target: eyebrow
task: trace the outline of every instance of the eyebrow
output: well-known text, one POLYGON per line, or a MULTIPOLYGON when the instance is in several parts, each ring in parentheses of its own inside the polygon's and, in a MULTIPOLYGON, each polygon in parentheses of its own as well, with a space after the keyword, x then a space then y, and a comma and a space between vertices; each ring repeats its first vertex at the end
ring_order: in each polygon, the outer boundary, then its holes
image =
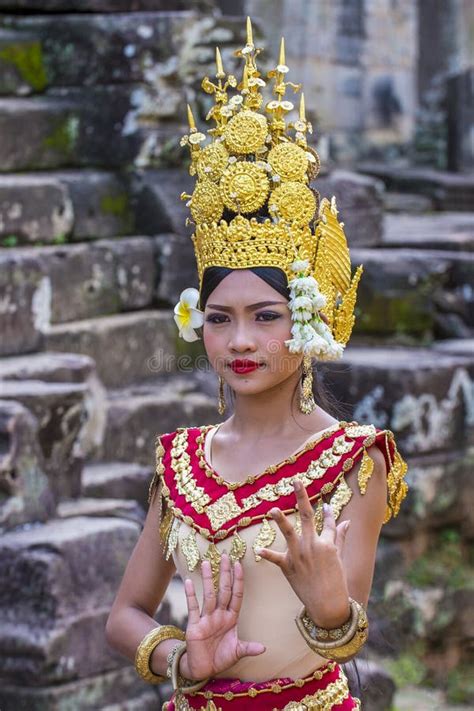
MULTIPOLYGON (((259 302, 245 307, 246 310, 254 310, 262 307, 279 304, 286 304, 286 302, 280 301, 262 301, 264 302, 259 302)), ((227 312, 232 312, 234 307, 229 307, 221 305, 213 304, 207 304, 208 307, 211 308, 227 312)))

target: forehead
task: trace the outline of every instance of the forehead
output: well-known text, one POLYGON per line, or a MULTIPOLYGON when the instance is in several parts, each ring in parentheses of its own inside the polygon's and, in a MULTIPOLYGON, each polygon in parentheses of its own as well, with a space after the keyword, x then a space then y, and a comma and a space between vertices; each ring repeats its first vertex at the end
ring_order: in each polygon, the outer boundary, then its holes
POLYGON ((208 298, 208 303, 228 304, 233 306, 249 304, 260 300, 285 301, 284 297, 277 291, 254 273, 247 269, 235 269, 222 280, 210 294, 208 298))

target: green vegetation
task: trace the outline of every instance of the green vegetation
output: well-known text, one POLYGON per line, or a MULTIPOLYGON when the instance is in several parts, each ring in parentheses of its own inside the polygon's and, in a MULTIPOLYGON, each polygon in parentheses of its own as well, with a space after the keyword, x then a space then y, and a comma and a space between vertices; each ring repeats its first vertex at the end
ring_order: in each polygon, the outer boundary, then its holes
POLYGON ((48 82, 43 60, 41 43, 38 40, 26 43, 6 45, 0 49, 0 59, 4 62, 15 66, 22 79, 36 91, 40 91, 44 90, 48 82))
POLYGON ((421 640, 412 645, 411 651, 402 653, 398 658, 389 662, 388 667, 389 671, 393 678, 395 683, 399 688, 409 685, 421 685, 425 679, 427 672, 427 668, 423 661, 424 644, 421 640))
POLYGON ((472 667, 466 664, 453 668, 448 674, 447 687, 447 698, 450 702, 457 703, 474 703, 474 677, 472 673, 472 667))
POLYGON ((411 584, 421 588, 430 587, 442 587, 446 589, 456 590, 465 588, 474 589, 474 571, 463 548, 459 532, 454 529, 445 529, 434 540, 425 554, 416 559, 407 572, 407 579, 411 584))
POLYGON ((3 248, 4 247, 15 247, 19 243, 19 239, 18 236, 14 235, 8 235, 3 238, 1 243, 3 248))
POLYGON ((76 146, 79 130, 79 117, 71 115, 61 119, 57 126, 49 136, 45 138, 43 143, 45 148, 50 148, 68 157, 73 153, 76 146))

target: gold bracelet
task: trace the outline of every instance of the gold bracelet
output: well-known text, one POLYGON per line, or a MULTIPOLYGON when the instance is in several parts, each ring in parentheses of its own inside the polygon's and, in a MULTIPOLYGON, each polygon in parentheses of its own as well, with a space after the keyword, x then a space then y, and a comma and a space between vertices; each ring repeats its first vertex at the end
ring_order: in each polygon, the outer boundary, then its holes
MULTIPOLYGON (((319 629, 308 616, 305 607, 295 621, 299 630, 309 647, 316 653, 325 658, 337 661, 341 661, 356 654, 365 643, 368 637, 368 619, 364 607, 350 597, 351 615, 349 627, 345 633, 344 632, 338 640, 324 641, 320 640, 317 636, 319 629)), ((346 623, 341 627, 347 626, 346 623)))
POLYGON ((139 676, 146 681, 153 684, 158 684, 167 681, 167 677, 155 674, 151 669, 150 664, 151 655, 160 642, 169 639, 177 639, 181 641, 185 640, 185 633, 177 627, 169 625, 163 625, 152 629, 141 641, 136 651, 135 660, 135 668, 139 676))
POLYGON ((197 681, 186 679, 179 674, 179 665, 181 658, 187 650, 186 642, 183 642, 176 652, 172 661, 171 677, 173 689, 179 694, 184 694, 193 693, 200 690, 209 680, 209 677, 203 680, 197 681))

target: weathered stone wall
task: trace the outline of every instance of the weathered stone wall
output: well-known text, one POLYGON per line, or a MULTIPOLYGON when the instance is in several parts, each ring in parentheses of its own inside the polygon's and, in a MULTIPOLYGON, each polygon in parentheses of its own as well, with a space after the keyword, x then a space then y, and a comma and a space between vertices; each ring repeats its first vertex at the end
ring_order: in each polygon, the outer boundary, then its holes
MULTIPOLYGON (((108 648, 103 635, 106 616, 145 517, 147 486, 153 472, 155 436, 180 426, 217 422, 215 378, 203 356, 202 344, 185 344, 177 338, 171 310, 184 286, 198 283, 181 191, 191 189, 178 139, 185 129, 185 101, 190 101, 201 123, 210 105, 198 90, 201 76, 213 73, 214 45, 220 45, 226 70, 237 68, 234 50, 244 42, 244 17, 221 16, 215 3, 73 0, 46 0, 38 13, 34 0, 0 0, 0 415, 0 699, 1 711, 142 710, 159 708, 159 690, 141 682, 128 661, 108 648)), ((364 264, 352 340, 342 364, 317 364, 337 398, 347 405, 346 417, 392 429, 409 466, 410 493, 400 517, 383 530, 371 603, 372 629, 369 656, 382 662, 401 686, 407 669, 417 671, 416 681, 447 685, 439 670, 448 673, 451 696, 472 701, 462 670, 471 658, 468 623, 472 614, 472 573, 466 552, 474 536, 472 513, 473 381, 473 250, 472 181, 431 173, 394 174, 378 168, 371 177, 339 169, 325 171, 316 184, 322 195, 336 195, 350 245, 353 265, 364 264), (466 211, 433 214, 433 208, 466 211)), ((265 38, 267 61, 278 53, 279 28, 284 24, 292 79, 303 81, 308 108, 323 121, 342 157, 355 154, 361 133, 383 140, 376 105, 361 113, 360 102, 371 102, 381 77, 392 76, 392 89, 404 104, 412 102, 414 3, 362 2, 289 3, 281 1, 255 4, 255 37, 265 38)), ((389 711, 394 684, 382 669, 361 659, 367 711, 389 711)), ((183 625, 185 614, 181 584, 174 580, 157 616, 183 625)), ((395 113, 397 136, 408 136, 406 117, 395 113)))

